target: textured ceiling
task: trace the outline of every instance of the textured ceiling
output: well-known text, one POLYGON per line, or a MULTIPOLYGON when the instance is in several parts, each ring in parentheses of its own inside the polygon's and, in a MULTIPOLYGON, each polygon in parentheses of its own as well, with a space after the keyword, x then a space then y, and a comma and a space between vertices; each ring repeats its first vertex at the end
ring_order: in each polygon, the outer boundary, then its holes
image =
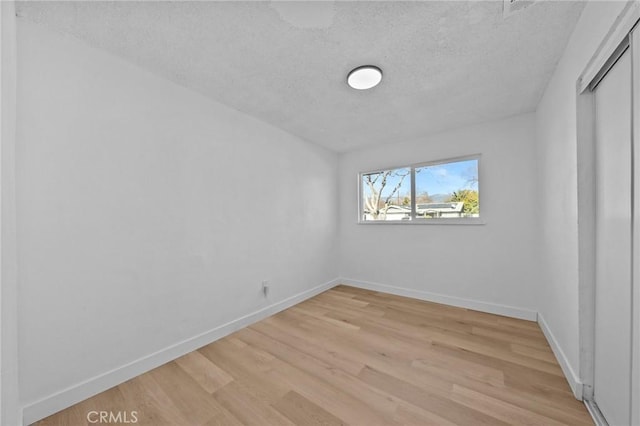
POLYGON ((77 37, 135 63, 141 67, 304 138, 337 151, 346 151, 373 144, 397 142, 463 125, 485 121, 534 110, 575 25, 585 2, 540 1, 504 19, 501 1, 398 2, 45 2, 19 2, 18 15, 77 37), (370 91, 351 90, 345 83, 347 71, 362 64, 374 64, 384 69, 383 83, 370 91))

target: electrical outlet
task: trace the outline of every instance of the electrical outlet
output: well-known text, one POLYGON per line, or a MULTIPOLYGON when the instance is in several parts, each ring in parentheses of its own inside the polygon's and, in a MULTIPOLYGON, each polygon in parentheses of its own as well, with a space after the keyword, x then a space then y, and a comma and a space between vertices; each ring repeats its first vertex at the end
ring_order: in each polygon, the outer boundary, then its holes
POLYGON ((265 280, 263 281, 262 282, 262 290, 265 297, 269 296, 268 295, 270 284, 270 282, 266 280, 265 280))

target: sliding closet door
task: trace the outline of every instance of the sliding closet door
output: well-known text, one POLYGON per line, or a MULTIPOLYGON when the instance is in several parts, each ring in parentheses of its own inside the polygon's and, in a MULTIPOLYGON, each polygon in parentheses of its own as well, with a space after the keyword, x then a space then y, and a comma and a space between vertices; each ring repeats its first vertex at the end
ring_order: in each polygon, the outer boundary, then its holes
POLYGON ((610 425, 626 425, 630 424, 631 352, 631 275, 632 255, 631 242, 632 160, 631 137, 631 55, 628 49, 598 85, 595 91, 596 119, 596 280, 594 400, 610 425))
POLYGON ((632 324, 632 370, 631 381, 632 385, 631 396, 631 424, 640 425, 640 26, 631 32, 632 75, 633 99, 632 105, 633 147, 633 170, 632 170, 634 186, 633 203, 633 232, 632 273, 633 277, 632 324))

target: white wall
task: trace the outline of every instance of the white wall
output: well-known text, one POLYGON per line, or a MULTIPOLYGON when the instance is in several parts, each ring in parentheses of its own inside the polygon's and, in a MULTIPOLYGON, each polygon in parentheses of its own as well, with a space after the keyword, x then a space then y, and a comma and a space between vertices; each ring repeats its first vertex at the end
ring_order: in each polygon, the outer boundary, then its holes
POLYGON ((17 291, 16 235, 15 184, 16 80, 16 28, 15 5, 12 1, 0 2, 0 56, 1 60, 0 73, 0 153, 1 191, 0 231, 1 237, 0 252, 1 256, 0 277, 0 425, 11 425, 20 423, 18 396, 16 390, 18 386, 17 355, 17 291))
POLYGON ((573 375, 579 380, 578 275, 577 179, 576 100, 576 81, 626 3, 624 2, 608 1, 604 2, 589 2, 585 8, 563 55, 537 109, 536 122, 537 139, 536 148, 536 161, 538 165, 538 190, 536 198, 539 205, 538 218, 540 222, 539 229, 542 246, 541 255, 543 278, 540 283, 539 310, 564 355, 573 375))
POLYGON ((263 307, 337 278, 337 155, 157 77, 108 54, 19 19, 18 26, 18 96, 17 205, 18 223, 20 398, 27 405, 263 307), (261 279, 270 279, 273 285, 268 301, 261 293, 261 279))
POLYGON ((538 278, 536 213, 539 206, 534 197, 534 166, 535 114, 526 114, 502 120, 460 129, 400 144, 389 145, 343 154, 340 159, 340 194, 341 276, 353 282, 364 281, 363 285, 378 284, 403 288, 405 294, 474 307, 478 309, 535 318, 535 295, 540 284, 538 278), (485 225, 357 224, 357 172, 480 153, 482 157, 480 165, 480 203, 485 225))

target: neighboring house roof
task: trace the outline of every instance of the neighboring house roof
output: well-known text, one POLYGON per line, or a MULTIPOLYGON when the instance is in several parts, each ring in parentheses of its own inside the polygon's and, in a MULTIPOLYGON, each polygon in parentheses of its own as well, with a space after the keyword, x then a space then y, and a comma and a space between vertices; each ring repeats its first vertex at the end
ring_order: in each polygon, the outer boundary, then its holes
MULTIPOLYGON (((448 202, 444 203, 422 203, 416 204, 416 213, 433 212, 451 212, 453 213, 462 212, 464 206, 464 202, 448 202)), ((391 205, 387 207, 387 213, 410 213, 411 209, 405 206, 391 205)), ((365 209, 364 213, 371 213, 365 209)))
MULTIPOLYGON (((403 213, 410 214, 412 210, 408 207, 404 206, 393 205, 391 205, 387 207, 387 214, 394 213, 403 213)), ((365 209, 364 213, 370 213, 369 210, 365 209)), ((383 209, 384 208, 379 209, 382 211, 383 209)))
POLYGON ((405 212, 410 213, 411 211, 412 210, 408 207, 402 206, 392 205, 388 207, 387 212, 387 213, 394 212, 405 212))
MULTIPOLYGON (((464 206, 464 202, 441 202, 439 203, 420 203, 416 204, 416 216, 445 217, 461 217, 464 206)), ((383 208, 380 213, 382 213, 388 220, 390 217, 394 220, 401 216, 406 216, 402 218, 409 218, 411 214, 411 208, 406 206, 391 205, 386 208, 386 215, 383 208)), ((372 214, 367 210, 365 209, 364 214, 372 214)))
POLYGON ((416 204, 416 213, 436 212, 440 212, 445 213, 451 212, 455 213, 462 212, 464 206, 464 202, 449 202, 445 203, 424 203, 416 204))

